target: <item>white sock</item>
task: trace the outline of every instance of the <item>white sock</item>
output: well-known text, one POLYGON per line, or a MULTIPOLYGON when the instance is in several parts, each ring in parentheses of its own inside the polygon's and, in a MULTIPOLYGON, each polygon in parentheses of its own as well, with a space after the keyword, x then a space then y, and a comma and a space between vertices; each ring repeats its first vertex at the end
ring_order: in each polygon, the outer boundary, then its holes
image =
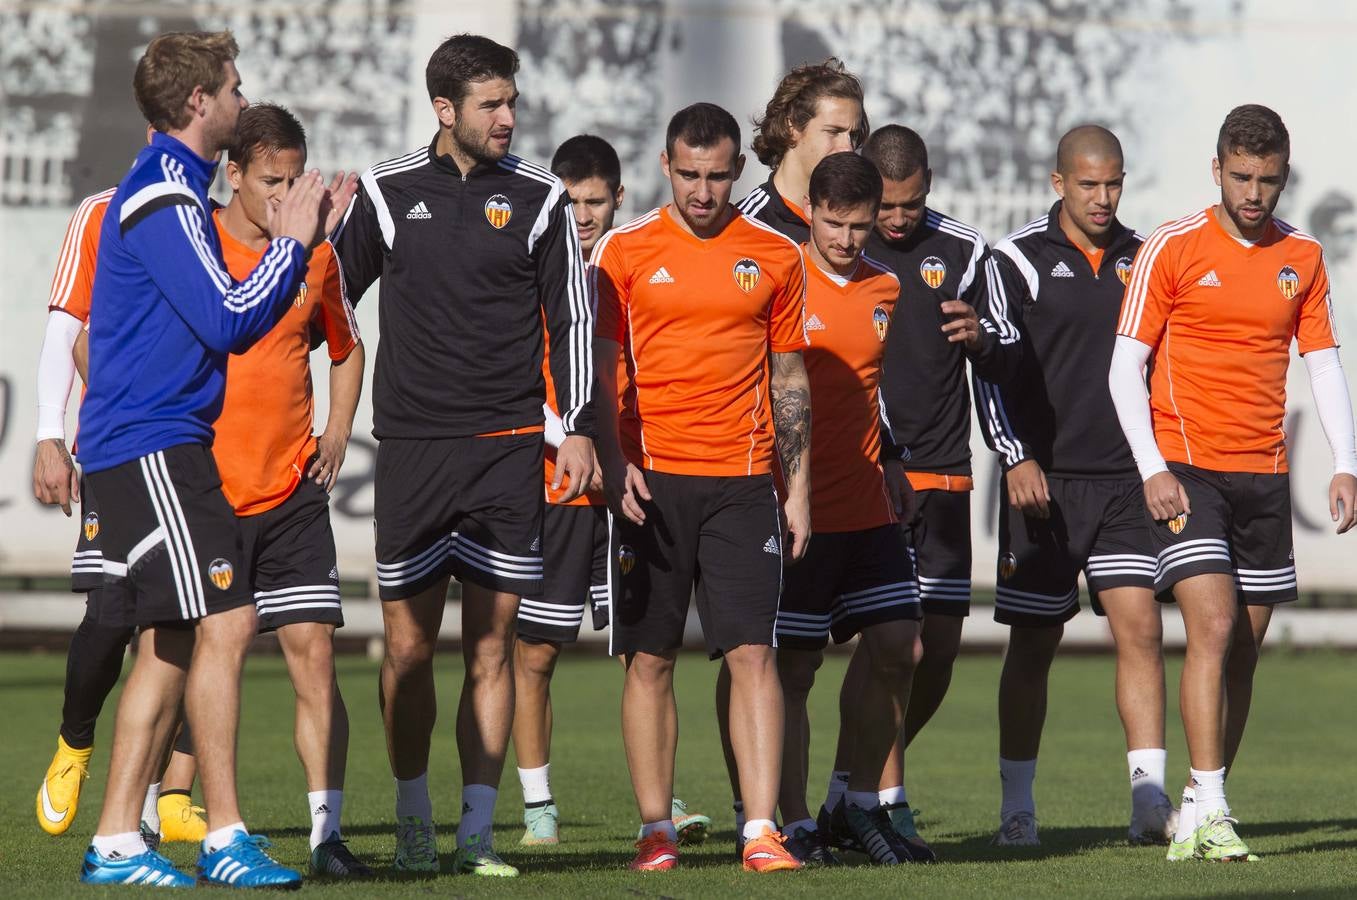
POLYGON ((1183 842, 1189 840, 1193 837, 1197 823, 1195 792, 1190 784, 1184 788, 1182 795, 1180 813, 1177 831, 1173 839, 1178 842, 1183 842))
POLYGON ((776 831, 776 825, 772 820, 758 819, 747 820, 742 829, 742 835, 746 841, 754 840, 761 836, 765 830, 776 831))
POLYGON ((905 788, 901 786, 885 789, 878 792, 878 798, 881 805, 908 804, 905 788))
POLYGON ((1035 815, 1035 804, 1033 794, 1033 786, 1037 763, 1037 759, 1017 761, 1001 758, 999 759, 1002 789, 1001 820, 1017 812, 1025 812, 1035 815))
POLYGON ((145 853, 147 849, 139 831, 102 836, 96 834, 92 839, 92 844, 98 854, 105 858, 112 858, 116 857, 129 858, 145 853))
POLYGON ((160 817, 158 811, 158 802, 160 790, 160 783, 149 784, 144 800, 141 819, 152 831, 158 834, 160 830, 160 817))
POLYGON ((1199 819, 1218 811, 1229 816, 1230 810, 1225 797, 1224 782, 1225 768, 1214 770, 1202 770, 1190 769, 1191 781, 1195 794, 1195 804, 1198 811, 1199 819))
POLYGON ((341 829, 340 822, 343 794, 341 790, 308 791, 308 802, 311 813, 312 826, 310 838, 310 846, 313 850, 320 844, 332 839, 340 838, 341 829))
POLYGON ((413 816, 418 818, 426 825, 431 825, 433 821, 431 804, 427 780, 427 771, 414 778, 405 780, 395 778, 396 792, 396 815, 398 819, 413 816))
POLYGON ((745 823, 745 818, 744 809, 742 801, 736 801, 732 804, 735 815, 736 831, 742 834, 745 823))
POLYGON ((1152 808, 1166 795, 1164 786, 1167 751, 1161 748, 1144 748, 1127 752, 1128 771, 1130 779, 1133 811, 1152 808))
POLYGON ((673 842, 677 842, 677 833, 672 820, 664 820, 656 822, 643 824, 641 831, 641 838, 644 839, 656 834, 662 834, 666 840, 673 842))
POLYGON ((831 812, 836 808, 846 791, 849 772, 841 770, 833 770, 830 776, 825 804, 825 809, 831 812))
POLYGON ((491 842, 491 830, 493 814, 498 790, 490 785, 470 784, 462 788, 462 817, 457 830, 457 847, 462 848, 467 847, 470 837, 479 836, 481 846, 489 846, 491 842))
POLYGON ((211 853, 228 846, 233 842, 236 832, 249 834, 243 822, 237 822, 220 829, 209 832, 203 842, 204 852, 211 853))
POLYGON ((874 810, 879 804, 879 798, 877 792, 873 791, 854 791, 850 790, 845 793, 845 798, 850 806, 865 810, 874 810))
POLYGON ((549 781, 549 774, 550 764, 539 767, 527 769, 521 768, 517 769, 525 805, 539 804, 551 801, 552 797, 549 781))
MULTIPOLYGON (((807 818, 786 824, 783 828, 783 833, 790 835, 795 834, 798 829, 811 833, 818 831, 818 827, 814 818, 807 818)), ((743 828, 740 832, 743 833, 743 828)))

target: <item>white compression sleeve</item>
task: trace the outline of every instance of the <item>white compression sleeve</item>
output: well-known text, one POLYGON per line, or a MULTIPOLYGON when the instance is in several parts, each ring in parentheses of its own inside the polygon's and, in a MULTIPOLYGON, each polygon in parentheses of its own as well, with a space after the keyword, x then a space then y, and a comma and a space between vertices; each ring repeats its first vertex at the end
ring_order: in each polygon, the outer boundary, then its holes
POLYGON ((59 310, 52 310, 49 315, 39 359, 37 392, 38 410, 36 440, 65 439, 65 423, 66 407, 76 372, 72 351, 83 324, 80 319, 59 310))
POLYGON ((544 436, 546 443, 553 447, 559 448, 567 436, 561 418, 545 403, 543 407, 545 418, 544 436))
POLYGON ((1357 446, 1355 446, 1354 427, 1350 396, 1338 349, 1334 347, 1310 352, 1304 356, 1309 374, 1312 392, 1320 422, 1333 454, 1335 474, 1342 473, 1357 475, 1357 446))
POLYGON ((1151 352, 1149 346, 1133 338, 1118 335, 1116 341, 1108 376, 1108 385, 1120 424, 1143 480, 1147 480, 1154 475, 1167 470, 1167 465, 1155 442, 1150 406, 1143 373, 1151 352))

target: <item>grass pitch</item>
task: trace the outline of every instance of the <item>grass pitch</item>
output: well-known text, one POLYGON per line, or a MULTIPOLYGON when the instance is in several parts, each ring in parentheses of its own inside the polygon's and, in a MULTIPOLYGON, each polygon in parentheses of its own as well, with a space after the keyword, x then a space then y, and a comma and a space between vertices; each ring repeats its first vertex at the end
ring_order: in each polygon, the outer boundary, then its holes
MULTIPOLYGON (((1028 851, 1001 850, 990 845, 999 803, 995 701, 1000 660, 992 656, 962 658, 945 706, 912 748, 907 766, 911 802, 921 810, 921 832, 946 862, 938 866, 885 869, 867 867, 758 876, 741 872, 733 854, 733 822, 712 709, 715 666, 694 655, 683 658, 678 668, 681 727, 677 790, 692 808, 713 816, 715 833, 705 845, 684 853, 681 870, 644 875, 625 870, 638 824, 619 735, 620 670, 614 661, 568 653, 557 670, 552 784, 564 818, 559 848, 519 849, 521 799, 510 754, 496 818, 496 845, 525 875, 515 880, 398 877, 392 871, 393 792, 376 705, 376 665, 358 658, 341 658, 339 673, 353 726, 343 822, 351 848, 379 870, 378 880, 348 885, 309 879, 306 893, 352 896, 463 896, 716 897, 858 896, 1051 897, 1357 896, 1357 732, 1352 707, 1353 656, 1272 652, 1261 663, 1250 728, 1229 789, 1242 834, 1264 861, 1239 865, 1167 864, 1161 848, 1131 848, 1124 845, 1129 803, 1123 741, 1112 698, 1113 660, 1101 656, 1057 659, 1036 792, 1043 845, 1028 851)), ((81 857, 95 824, 106 775, 115 694, 106 709, 76 823, 65 836, 50 838, 34 822, 34 794, 52 753, 59 719, 64 661, 58 654, 0 654, 0 788, 0 896, 80 896, 134 890, 85 888, 75 881, 81 857)), ((262 655, 247 665, 241 741, 241 792, 248 823, 273 839, 276 858, 304 869, 309 829, 304 780, 291 745, 292 694, 281 659, 262 655)), ((447 653, 437 663, 442 707, 430 776, 445 865, 450 861, 460 787, 451 727, 460 681, 460 657, 447 653)), ((836 690, 846 659, 834 656, 825 663, 813 700, 812 806, 824 791, 836 724, 836 690)), ((1187 766, 1174 702, 1169 710, 1170 792, 1175 793, 1187 766)), ((166 851, 184 870, 192 871, 197 849, 172 843, 166 851)))

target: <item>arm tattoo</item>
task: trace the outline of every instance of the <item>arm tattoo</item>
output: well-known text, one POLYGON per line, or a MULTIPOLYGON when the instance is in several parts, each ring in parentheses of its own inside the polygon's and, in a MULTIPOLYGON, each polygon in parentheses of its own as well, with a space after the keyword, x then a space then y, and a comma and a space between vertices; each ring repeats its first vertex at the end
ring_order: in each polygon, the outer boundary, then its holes
POLYGON ((800 472, 803 452, 809 444, 810 424, 810 398, 808 390, 797 388, 773 392, 774 422, 776 440, 785 478, 789 480, 800 472))
POLYGON ((807 455, 810 442, 811 410, 809 382, 800 352, 776 353, 772 354, 771 394, 775 435, 784 476, 789 482, 802 471, 803 458, 807 455))

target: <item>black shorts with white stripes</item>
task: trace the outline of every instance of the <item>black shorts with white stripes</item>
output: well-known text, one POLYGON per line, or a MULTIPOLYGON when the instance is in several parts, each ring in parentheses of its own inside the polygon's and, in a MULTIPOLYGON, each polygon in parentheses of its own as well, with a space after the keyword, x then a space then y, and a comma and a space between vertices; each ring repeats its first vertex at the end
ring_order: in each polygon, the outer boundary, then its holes
POLYGON ((1268 605, 1295 600, 1298 595, 1294 561, 1289 474, 1222 473, 1170 461, 1169 469, 1186 490, 1192 513, 1166 523, 1153 521, 1146 513, 1158 558, 1155 588, 1160 600, 1170 601, 1175 584, 1195 575, 1215 573, 1233 576, 1240 602, 1251 605, 1268 605))
POLYGON ((776 646, 775 628, 781 585, 782 559, 782 518, 772 476, 717 476, 683 475, 648 471, 643 474, 653 499, 642 503, 647 521, 639 526, 622 517, 616 520, 621 589, 613 610, 610 651, 614 654, 663 654, 682 647, 689 606, 694 596, 708 654, 713 659, 742 644, 776 646))
POLYGON ((101 588, 104 584, 102 541, 101 533, 102 529, 94 488, 83 474, 80 480, 81 500, 81 523, 76 548, 73 555, 71 570, 72 578, 72 592, 85 593, 101 588))
POLYGON ((924 613, 966 617, 970 612, 972 555, 971 538, 971 491, 952 491, 937 489, 916 490, 916 514, 906 533, 919 583, 920 597, 924 613))
POLYGON ((608 626, 616 568, 610 513, 605 505, 568 505, 547 503, 543 517, 543 589, 539 595, 521 598, 516 624, 517 637, 529 643, 568 643, 576 641, 587 610, 595 632, 608 626))
POLYGON ((411 598, 448 575, 492 590, 533 597, 542 591, 541 519, 545 500, 542 482, 544 441, 541 432, 513 435, 435 439, 384 439, 379 442, 374 480, 377 574, 381 600, 411 598))
POLYGON ((1070 620, 1079 610, 1078 575, 1083 570, 1095 613, 1104 615, 1097 592, 1124 587, 1152 588, 1155 570, 1155 549, 1146 524, 1143 490, 1139 479, 1084 479, 1047 476, 1050 516, 1046 519, 1030 518, 1007 504, 1006 480, 1000 489, 1004 499, 1000 516, 995 613, 997 622, 1019 626, 1052 626, 1070 620))
POLYGON ((287 499, 277 506, 254 515, 240 517, 243 569, 249 577, 259 618, 259 630, 264 633, 292 623, 311 622, 343 626, 335 545, 330 521, 328 492, 311 480, 304 478, 287 499))
POLYGON ((831 634, 835 643, 844 643, 868 627, 892 621, 921 619, 922 615, 917 585, 903 528, 896 523, 860 531, 814 534, 803 559, 784 568, 782 597, 778 612, 776 628, 779 646, 814 651, 826 647, 831 634))
POLYGON ((102 604, 101 616, 107 623, 142 626, 189 622, 254 602, 241 556, 239 528, 234 512, 223 494, 219 475, 209 447, 186 443, 89 475, 85 478, 99 498, 99 531, 106 579, 128 582, 132 589, 120 594, 120 612, 102 604))

